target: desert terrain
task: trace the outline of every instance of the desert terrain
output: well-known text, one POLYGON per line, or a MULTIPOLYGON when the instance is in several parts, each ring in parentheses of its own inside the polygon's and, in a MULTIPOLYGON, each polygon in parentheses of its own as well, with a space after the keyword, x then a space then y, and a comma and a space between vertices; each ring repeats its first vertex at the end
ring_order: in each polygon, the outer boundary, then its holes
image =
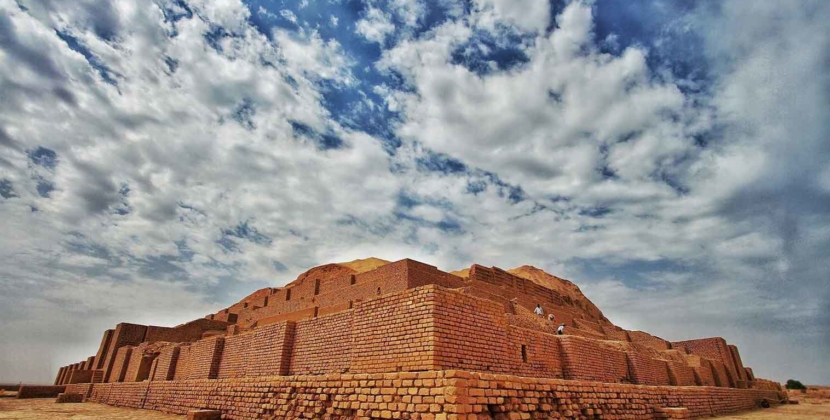
MULTIPOLYGON (((182 420, 185 416, 164 414, 156 411, 121 408, 92 403, 70 404, 55 404, 53 399, 26 399, 20 400, 8 397, 10 393, 6 392, 6 398, 0 398, 0 419, 31 420, 61 419, 82 420, 182 420)), ((830 418, 830 387, 809 386, 806 393, 790 391, 790 399, 799 400, 799 404, 791 404, 769 409, 760 409, 748 412, 718 417, 718 419, 747 420, 817 420, 830 418)))

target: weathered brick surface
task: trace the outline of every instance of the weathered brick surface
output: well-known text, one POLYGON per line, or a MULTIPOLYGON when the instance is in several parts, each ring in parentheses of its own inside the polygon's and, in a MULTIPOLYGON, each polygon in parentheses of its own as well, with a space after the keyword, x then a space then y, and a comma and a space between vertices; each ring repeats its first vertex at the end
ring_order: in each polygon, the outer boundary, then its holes
POLYGON ((63 376, 66 369, 66 367, 60 367, 58 371, 56 378, 53 383, 53 385, 59 385, 63 384, 62 381, 62 376, 63 376))
POLYGON ((663 339, 641 331, 628 331, 628 336, 630 341, 643 344, 648 346, 657 350, 667 350, 671 348, 671 343, 663 339))
POLYGON ((123 346, 117 350, 115 357, 113 359, 112 370, 108 382, 124 382, 134 347, 132 346, 123 346))
POLYGON ((76 370, 71 372, 70 376, 66 384, 92 383, 93 370, 76 370))
POLYGON ((190 348, 188 373, 186 379, 215 379, 218 371, 225 339, 222 337, 212 337, 192 343, 190 348))
POLYGON ((594 381, 614 383, 627 382, 631 381, 628 370, 626 355, 622 352, 602 347, 597 344, 592 340, 580 337, 568 336, 558 336, 562 352, 563 370, 565 379, 588 381, 594 381))
POLYGON ((672 385, 679 386, 692 386, 696 385, 694 369, 686 364, 675 361, 667 361, 667 365, 671 382, 672 385))
POLYGON ((736 380, 747 381, 750 379, 746 375, 745 368, 743 365, 738 348, 734 345, 728 345, 728 348, 732 357, 733 364, 735 367, 737 376, 736 380))
POLYGON ((172 328, 155 326, 148 326, 144 340, 150 342, 160 341, 169 342, 192 342, 200 340, 205 332, 220 331, 225 331, 229 323, 216 320, 202 319, 198 319, 172 328))
POLYGON ((21 385, 16 396, 18 399, 39 398, 55 398, 59 394, 65 392, 66 386, 43 386, 21 385))
POLYGON ((506 371, 514 372, 524 376, 548 378, 563 378, 562 358, 558 339, 551 335, 521 328, 510 328, 508 332, 509 356, 505 355, 503 363, 506 371))
POLYGON ((104 381, 109 382, 115 382, 111 378, 118 350, 124 346, 135 346, 142 343, 146 334, 147 326, 126 323, 122 323, 117 325, 113 332, 103 366, 104 374, 104 381))
POLYGON ((246 366, 251 355, 249 354, 252 334, 242 334, 240 335, 226 337, 223 349, 223 353, 219 365, 216 377, 221 379, 239 377, 244 377, 246 373, 246 366))
POLYGON ((339 373, 348 371, 351 363, 352 332, 352 323, 353 315, 351 311, 347 311, 320 318, 297 322, 295 332, 290 362, 289 374, 318 374, 335 372, 339 373))
POLYGON ((222 410, 225 419, 236 420, 314 418, 346 419, 361 418, 459 419, 464 418, 542 418, 629 419, 690 418, 723 414, 753 408, 762 399, 777 401, 784 395, 779 391, 731 389, 727 388, 651 386, 572 381, 456 371, 437 371, 376 374, 334 374, 315 376, 299 376, 108 384, 95 384, 88 400, 114 405, 158 410, 181 415, 196 409, 222 410), (683 417, 660 417, 668 411, 685 412, 683 417))
POLYGON ((104 369, 106 359, 110 350, 114 330, 110 329, 105 331, 105 332, 98 350, 95 357, 96 362, 95 365, 95 369, 104 369))
POLYGON ((351 367, 353 372, 386 372, 428 370, 435 368, 433 335, 434 287, 424 287, 405 292, 396 292, 363 302, 354 309, 353 320, 353 330, 359 332, 360 339, 354 341, 351 351, 351 367))
POLYGON ((669 370, 666 361, 653 359, 635 352, 626 352, 626 356, 629 369, 630 378, 633 383, 648 385, 671 385, 671 381, 669 375, 669 370))
POLYGON ((288 371, 296 323, 290 322, 283 322, 258 328, 252 333, 251 346, 251 353, 257 355, 257 359, 250 359, 246 369, 246 376, 253 377, 280 375, 286 375, 288 371))
POLYGON ((612 340, 628 342, 631 341, 627 331, 618 327, 612 326, 603 326, 603 330, 608 338, 612 340))
POLYGON ((56 398, 55 403, 81 403, 84 399, 84 395, 79 393, 73 393, 65 392, 63 393, 59 393, 56 398))
POLYGON ((89 396, 91 392, 93 387, 93 383, 87 383, 83 384, 76 384, 66 385, 65 391, 66 393, 79 394, 83 395, 85 398, 89 396))
POLYGON ((516 344, 509 342, 507 335, 507 322, 500 305, 463 294, 449 292, 444 289, 439 289, 429 286, 430 307, 434 314, 434 338, 435 360, 437 366, 447 369, 463 369, 489 371, 504 371, 507 367, 516 363, 517 347, 511 352, 509 347, 516 344))
POLYGON ((133 348, 127 363, 127 368, 124 374, 124 378, 122 382, 134 382, 138 381, 138 374, 143 364, 144 352, 147 346, 146 342, 133 348))
POLYGON ((174 373, 174 380, 181 380, 188 379, 190 374, 190 363, 191 345, 184 345, 180 347, 180 351, 177 359, 175 364, 174 373))
POLYGON ((720 362, 723 366, 723 368, 728 374, 724 372, 719 372, 723 377, 721 380, 724 386, 736 386, 735 381, 738 377, 737 369, 731 352, 725 340, 720 337, 709 338, 683 341, 670 343, 675 347, 685 349, 688 353, 704 357, 711 360, 720 362))
POLYGON ((173 380, 175 376, 175 370, 178 359, 181 346, 177 345, 169 346, 161 350, 157 359, 156 366, 150 379, 156 381, 173 380))

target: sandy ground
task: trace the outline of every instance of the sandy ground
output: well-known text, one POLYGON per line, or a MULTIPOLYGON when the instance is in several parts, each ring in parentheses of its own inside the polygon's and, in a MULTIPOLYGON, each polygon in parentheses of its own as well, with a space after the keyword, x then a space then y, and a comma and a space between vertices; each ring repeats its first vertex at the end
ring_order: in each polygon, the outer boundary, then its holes
MULTIPOLYGON (((170 415, 148 410, 126 409, 91 403, 73 404, 55 404, 53 399, 28 399, 20 400, 12 398, 0 398, 0 419, 33 420, 61 419, 82 420, 183 420, 185 416, 170 415)), ((814 388, 805 393, 796 392, 789 395, 800 402, 796 405, 784 405, 776 408, 760 409, 749 412, 717 417, 718 419, 747 420, 809 420, 830 419, 830 388, 814 388)))
POLYGON ((0 419, 33 420, 69 419, 74 420, 183 420, 185 416, 171 415, 149 410, 130 409, 113 407, 94 403, 72 403, 58 404, 54 403, 54 398, 44 399, 17 399, 1 398, 0 403, 0 419))

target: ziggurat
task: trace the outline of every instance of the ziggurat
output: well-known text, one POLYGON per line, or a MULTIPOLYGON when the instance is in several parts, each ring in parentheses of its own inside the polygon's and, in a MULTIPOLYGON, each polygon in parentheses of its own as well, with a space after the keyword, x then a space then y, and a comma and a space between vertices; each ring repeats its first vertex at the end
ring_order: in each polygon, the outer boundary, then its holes
POLYGON ((94 402, 182 414, 195 409, 221 410, 225 419, 280 419, 303 418, 348 419, 519 419, 542 418, 595 419, 685 419, 750 409, 764 401, 776 403, 786 398, 779 384, 754 377, 752 369, 743 366, 738 349, 720 337, 673 342, 639 331, 628 331, 614 325, 572 283, 528 266, 509 271, 478 266, 451 274, 411 259, 393 262, 372 259, 313 268, 285 287, 261 289, 229 308, 173 328, 122 323, 104 333, 98 352, 84 361, 60 368, 55 383, 94 402), (554 334, 559 323, 566 323, 566 335, 554 334), (532 313, 538 303, 545 310, 545 318, 532 313))

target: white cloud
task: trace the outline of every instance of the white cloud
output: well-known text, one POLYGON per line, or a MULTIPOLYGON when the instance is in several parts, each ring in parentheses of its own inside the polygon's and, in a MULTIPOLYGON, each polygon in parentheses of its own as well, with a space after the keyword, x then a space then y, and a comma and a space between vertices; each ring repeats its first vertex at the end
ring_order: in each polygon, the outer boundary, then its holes
POLYGON ((391 20, 391 16, 378 8, 372 7, 365 12, 365 16, 360 20, 356 24, 355 32, 361 35, 368 40, 376 43, 383 44, 386 38, 395 31, 395 27, 391 20))
POLYGON ((284 18, 290 21, 296 25, 298 21, 296 15, 291 11, 287 9, 284 9, 280 11, 280 15, 284 18))
POLYGON ((550 3, 546 0, 476 0, 476 5, 484 12, 494 12, 494 18, 512 23, 525 31, 534 32, 544 32, 548 25, 550 18, 550 3))
MULTIPOLYGON (((89 355, 103 330, 120 321, 172 324, 212 311, 261 285, 280 285, 314 264, 374 256, 388 259, 415 258, 451 271, 475 262, 507 268, 530 263, 575 280, 614 322, 678 339, 681 324, 687 336, 723 335, 742 346, 744 360, 777 379, 786 372, 771 361, 788 351, 759 340, 764 335, 786 343, 788 330, 811 348, 798 354, 817 366, 824 362, 812 353, 826 337, 827 305, 822 306, 830 232, 826 209, 830 180, 827 167, 826 32, 821 30, 824 3, 810 4, 819 13, 805 14, 799 5, 725 3, 721 10, 695 9, 681 24, 703 35, 709 89, 688 92, 691 83, 652 68, 646 46, 629 47, 611 56, 594 44, 594 18, 589 3, 573 2, 556 18, 558 28, 545 34, 550 19, 547 2, 484 2, 463 19, 451 18, 422 34, 416 31, 426 15, 425 3, 391 1, 384 10, 375 1, 360 21, 331 24, 352 25, 368 40, 389 46, 376 68, 400 73, 408 85, 365 86, 349 47, 306 27, 264 35, 247 23, 250 12, 238 1, 194 2, 198 14, 172 22, 153 4, 119 0, 108 19, 91 19, 84 2, 31 2, 28 13, 9 0, 0 1, 0 92, 0 191, 14 195, 0 200, 1 237, 3 305, 21 305, 20 317, 7 323, 11 331, 51 331, 72 350, 53 355, 45 333, 2 349, 0 355, 27 351, 64 364, 89 355), (339 124, 319 85, 370 89, 401 115, 399 148, 339 124), (480 75, 453 58, 454 51, 476 44, 483 32, 497 41, 487 52, 507 44, 505 22, 532 35, 515 45, 528 60, 515 67, 480 75), (32 163, 26 154, 40 146, 56 151, 59 164, 52 169, 32 163), (74 37, 101 61, 92 63, 56 35, 55 28, 74 37), (87 319, 82 332, 49 319, 87 319), (448 157, 466 165, 467 171, 439 170, 448 157), (233 35, 205 39, 219 22, 233 35), (105 64, 118 87, 105 83, 98 64, 105 64), (48 183, 55 187, 45 199, 37 190, 48 183), (102 303, 95 290, 113 295, 110 303, 102 303), (324 148, 322 135, 344 147, 324 148)), ((0 377, 37 373, 47 380, 35 363, 17 368, 0 358, 0 377)))

